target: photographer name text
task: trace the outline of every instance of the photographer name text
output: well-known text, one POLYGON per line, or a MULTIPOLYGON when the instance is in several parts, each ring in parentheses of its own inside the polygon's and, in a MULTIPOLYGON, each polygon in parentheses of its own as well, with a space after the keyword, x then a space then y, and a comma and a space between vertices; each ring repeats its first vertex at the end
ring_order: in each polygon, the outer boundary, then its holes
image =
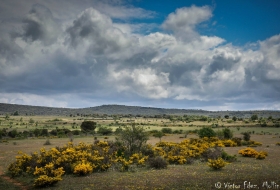
POLYGON ((222 183, 223 182, 216 182, 215 184, 215 188, 218 189, 280 189, 280 185, 273 181, 264 181, 261 185, 255 184, 249 181, 244 181, 243 184, 238 184, 226 182, 222 183))

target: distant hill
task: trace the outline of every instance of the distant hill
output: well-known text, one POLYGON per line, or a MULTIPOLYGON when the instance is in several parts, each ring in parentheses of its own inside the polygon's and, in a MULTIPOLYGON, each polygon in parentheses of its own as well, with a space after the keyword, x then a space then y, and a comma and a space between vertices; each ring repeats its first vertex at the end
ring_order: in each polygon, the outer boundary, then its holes
POLYGON ((271 116, 274 118, 280 118, 280 111, 259 110, 251 111, 208 111, 204 110, 184 109, 168 109, 162 108, 144 107, 136 106, 114 105, 105 105, 93 107, 85 108, 64 108, 50 107, 36 106, 22 105, 12 104, 0 103, 0 114, 14 114, 16 111, 21 115, 71 115, 69 114, 75 115, 80 114, 87 115, 96 114, 119 115, 128 115, 130 114, 134 116, 138 115, 145 116, 164 115, 162 114, 171 115, 203 115, 213 117, 223 116, 226 115, 240 117, 249 117, 254 114, 256 114, 260 117, 267 117, 271 116))

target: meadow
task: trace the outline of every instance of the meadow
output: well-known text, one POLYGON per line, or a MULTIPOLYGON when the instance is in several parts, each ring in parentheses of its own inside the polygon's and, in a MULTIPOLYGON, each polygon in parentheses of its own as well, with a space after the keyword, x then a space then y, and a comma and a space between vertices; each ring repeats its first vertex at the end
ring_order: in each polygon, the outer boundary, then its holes
MULTIPOLYGON (((275 121, 266 119, 262 121, 253 121, 249 119, 235 120, 222 118, 218 119, 209 119, 205 121, 196 120, 190 121, 171 120, 166 118, 152 118, 132 117, 122 118, 102 117, 98 118, 89 117, 43 116, 10 116, 7 119, 5 115, 0 116, 0 129, 6 128, 8 132, 16 129, 18 134, 27 131, 31 131, 37 129, 46 129, 49 131, 57 129, 80 130, 81 123, 85 120, 91 120, 96 121, 99 127, 105 126, 111 128, 115 131, 118 128, 135 123, 143 128, 147 131, 161 130, 163 128, 171 128, 174 133, 165 135, 161 139, 162 142, 170 142, 179 143, 184 140, 189 139, 198 139, 199 137, 194 131, 206 126, 212 127, 216 131, 228 128, 233 132, 234 137, 243 137, 242 132, 250 132, 252 140, 262 143, 262 146, 253 147, 255 150, 267 152, 268 156, 262 160, 246 157, 242 157, 238 152, 239 150, 247 147, 246 145, 235 147, 223 147, 224 151, 231 155, 236 155, 237 160, 227 165, 220 170, 212 170, 204 160, 196 159, 192 163, 180 164, 169 164, 167 168, 158 170, 146 167, 132 167, 127 171, 121 172, 111 168, 104 172, 94 172, 85 176, 79 176, 68 174, 63 175, 63 180, 51 187, 46 187, 43 189, 234 189, 252 189, 256 187, 259 189, 280 189, 280 164, 279 160, 280 156, 280 146, 276 145, 280 140, 280 128, 275 127, 275 121), (267 125, 260 125, 265 122, 267 125)), ((0 170, 1 174, 0 185, 1 189, 36 189, 33 185, 33 179, 26 175, 21 176, 13 179, 7 177, 9 165, 16 160, 16 156, 19 150, 30 155, 32 152, 39 151, 43 146, 47 150, 57 147, 62 147, 72 139, 74 145, 80 142, 92 145, 95 140, 106 141, 114 141, 117 135, 113 133, 108 135, 92 134, 67 135, 57 136, 52 135, 48 136, 27 136, 18 135, 14 138, 8 138, 3 135, 0 141, 0 170), (48 138, 51 145, 44 145, 48 138)), ((161 140, 151 135, 149 136, 148 144, 154 145, 161 140)))

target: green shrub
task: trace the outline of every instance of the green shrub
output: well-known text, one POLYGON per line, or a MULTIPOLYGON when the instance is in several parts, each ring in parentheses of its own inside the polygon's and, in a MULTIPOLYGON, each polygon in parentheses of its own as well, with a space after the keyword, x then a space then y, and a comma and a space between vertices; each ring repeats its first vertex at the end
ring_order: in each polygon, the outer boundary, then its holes
POLYGON ((72 133, 74 135, 80 135, 80 132, 82 131, 78 130, 73 130, 72 133))
POLYGON ((200 138, 206 137, 210 138, 211 137, 215 137, 216 135, 215 131, 211 128, 209 127, 204 127, 198 131, 198 134, 200 138))
POLYGON ((127 152, 129 156, 133 154, 134 153, 139 152, 142 146, 144 146, 148 139, 149 139, 149 135, 142 126, 136 126, 133 123, 131 127, 124 127, 124 130, 120 133, 118 138, 117 141, 118 141, 127 148, 127 152))
POLYGON ((163 133, 172 134, 172 129, 170 128, 162 128, 162 130, 161 130, 163 133))
POLYGON ((98 133, 104 135, 108 135, 112 133, 113 133, 112 128, 106 127, 99 127, 98 129, 98 133))
POLYGON ((97 123, 93 121, 83 121, 80 127, 81 127, 81 130, 86 132, 93 131, 94 131, 97 126, 97 123))
POLYGON ((242 143, 242 139, 237 137, 235 137, 230 140, 234 141, 237 145, 237 146, 241 146, 242 145, 241 141, 242 143))
POLYGON ((152 145, 148 144, 145 144, 145 145, 141 147, 140 152, 145 156, 149 156, 149 158, 150 158, 154 157, 155 153, 153 149, 152 150, 152 145))
POLYGON ((182 130, 175 130, 174 129, 173 134, 182 134, 182 130))
POLYGON ((57 136, 58 133, 56 129, 53 130, 49 132, 49 133, 54 136, 57 136))
POLYGON ((223 130, 223 134, 225 139, 231 139, 233 137, 233 133, 230 129, 226 128, 224 129, 223 130))
POLYGON ((168 163, 167 162, 164 158, 160 156, 155 156, 157 157, 151 158, 149 159, 148 162, 149 167, 157 169, 162 169, 167 168, 168 163))
POLYGON ((251 116, 251 120, 253 121, 258 120, 258 115, 255 114, 251 116))
POLYGON ((231 162, 233 162, 237 160, 237 156, 235 155, 230 155, 224 151, 222 151, 222 153, 221 158, 226 161, 231 162))
POLYGON ((244 131, 243 136, 244 141, 249 141, 251 136, 249 132, 245 132, 244 131))
POLYGON ((115 134, 120 134, 122 132, 122 128, 118 127, 120 128, 118 128, 115 130, 115 134))
POLYGON ((41 132, 41 136, 49 136, 49 133, 47 129, 42 129, 41 132))
POLYGON ((16 129, 13 130, 8 132, 8 136, 12 138, 15 138, 18 133, 16 129))

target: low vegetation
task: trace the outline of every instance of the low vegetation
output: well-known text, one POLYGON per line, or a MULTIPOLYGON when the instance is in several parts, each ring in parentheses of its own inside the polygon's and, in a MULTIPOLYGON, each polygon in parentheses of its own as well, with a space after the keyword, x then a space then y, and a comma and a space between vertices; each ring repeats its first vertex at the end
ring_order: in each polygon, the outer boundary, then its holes
POLYGON ((255 182, 259 182, 262 176, 274 180, 280 168, 271 165, 278 157, 280 152, 279 145, 279 136, 277 125, 278 119, 274 117, 268 118, 257 117, 242 118, 230 115, 225 117, 215 118, 204 116, 177 116, 159 115, 155 117, 109 116, 100 115, 95 117, 80 115, 43 117, 35 116, 22 116, 20 111, 13 115, 6 115, 0 116, 0 147, 0 158, 4 161, 0 163, 0 171, 7 167, 6 174, 24 183, 31 188, 47 187, 55 189, 83 189, 87 188, 92 189, 145 189, 213 189, 216 182, 220 180, 230 180, 234 178, 235 182, 240 183, 244 180, 255 182), (14 156, 16 150, 21 151, 13 160, 9 159, 14 156), (248 177, 246 170, 254 171, 248 177), (202 185, 196 182, 203 180, 202 185), (24 143, 31 143, 27 147, 24 143), (153 172, 160 169, 162 172, 153 172), (260 126, 265 122, 266 126, 260 126), (161 181, 164 177, 166 182, 161 181), (132 184, 132 179, 136 179, 132 184))

